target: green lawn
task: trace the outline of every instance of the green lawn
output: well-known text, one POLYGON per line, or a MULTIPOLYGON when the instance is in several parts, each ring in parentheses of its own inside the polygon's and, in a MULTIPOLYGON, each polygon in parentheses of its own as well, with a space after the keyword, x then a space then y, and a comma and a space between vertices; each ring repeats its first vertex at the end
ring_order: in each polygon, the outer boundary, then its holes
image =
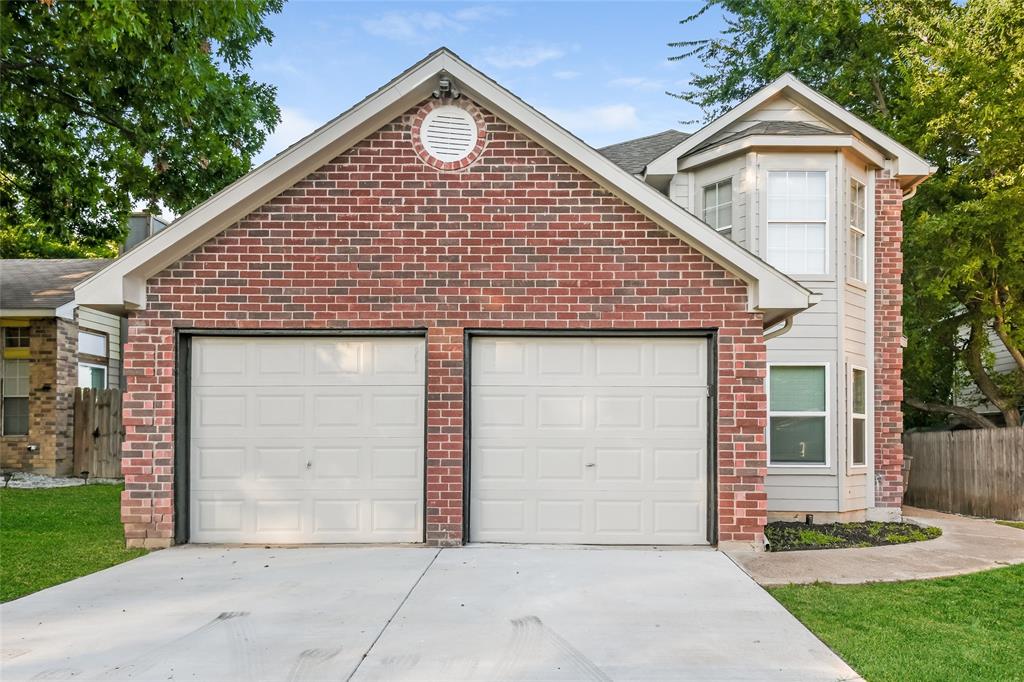
POLYGON ((0 601, 7 601, 114 565, 145 554, 145 549, 129 550, 124 548, 123 528, 119 518, 119 498, 123 486, 94 484, 86 486, 46 489, 0 489, 0 601))
POLYGON ((1019 529, 1024 530, 1024 522, 1018 521, 996 521, 997 524, 1012 527, 1019 529))
POLYGON ((970 575, 932 580, 858 585, 821 584, 770 588, 770 593, 870 682, 896 681, 903 682, 947 680, 1024 680, 1024 564, 970 575))

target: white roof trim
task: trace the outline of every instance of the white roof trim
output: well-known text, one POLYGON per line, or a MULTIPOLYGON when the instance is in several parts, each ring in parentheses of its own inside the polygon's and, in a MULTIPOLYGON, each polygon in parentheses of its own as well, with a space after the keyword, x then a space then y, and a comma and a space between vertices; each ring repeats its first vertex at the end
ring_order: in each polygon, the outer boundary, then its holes
POLYGON ((146 307, 145 282, 271 198, 291 186, 421 100, 428 98, 438 73, 443 71, 455 78, 466 95, 497 114, 662 226, 749 284, 751 307, 765 312, 766 324, 814 305, 812 292, 717 232, 652 187, 622 169, 446 49, 436 51, 360 103, 232 184, 75 288, 77 304, 112 311, 146 307))
POLYGON ((690 170, 715 161, 725 156, 743 152, 752 148, 766 149, 773 148, 827 149, 847 148, 851 149, 878 168, 884 168, 885 159, 875 148, 867 145, 852 135, 837 134, 833 135, 819 135, 783 136, 782 135, 753 135, 701 151, 681 158, 678 163, 678 171, 690 170))
POLYGON ((789 96, 815 113, 819 113, 839 126, 851 130, 894 158, 896 162, 894 176, 903 176, 911 178, 927 177, 936 170, 924 159, 906 147, 799 80, 788 72, 781 76, 682 142, 649 163, 646 170, 646 175, 672 175, 676 173, 679 159, 768 100, 780 95, 789 96))

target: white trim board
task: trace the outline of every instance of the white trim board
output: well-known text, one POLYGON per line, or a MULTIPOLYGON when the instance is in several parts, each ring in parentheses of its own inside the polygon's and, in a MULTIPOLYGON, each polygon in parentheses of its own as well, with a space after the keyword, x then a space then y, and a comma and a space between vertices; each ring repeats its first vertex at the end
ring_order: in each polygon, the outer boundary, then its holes
POLYGON ((429 98, 439 74, 444 73, 456 80, 462 93, 510 123, 664 228, 748 284, 750 308, 764 313, 765 324, 773 324, 815 304, 816 295, 726 237, 719 234, 652 187, 628 173, 445 48, 436 51, 367 98, 206 201, 75 288, 77 304, 111 312, 146 308, 146 281, 310 173, 416 104, 429 98))

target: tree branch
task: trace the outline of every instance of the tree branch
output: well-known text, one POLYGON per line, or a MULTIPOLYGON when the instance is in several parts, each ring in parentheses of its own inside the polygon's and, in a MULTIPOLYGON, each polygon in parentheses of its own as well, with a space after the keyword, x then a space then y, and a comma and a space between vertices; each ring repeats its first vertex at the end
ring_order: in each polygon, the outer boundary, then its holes
POLYGON ((1024 372, 1024 352, 1013 343, 1006 331, 1005 322, 1004 309, 998 291, 993 291, 993 304, 996 312, 993 318, 993 328, 998 337, 1017 365, 1020 371, 1024 372))
POLYGON ((993 422, 969 408, 952 405, 947 405, 922 401, 914 398, 905 398, 904 403, 919 410, 933 413, 959 416, 970 423, 979 428, 999 428, 993 422))

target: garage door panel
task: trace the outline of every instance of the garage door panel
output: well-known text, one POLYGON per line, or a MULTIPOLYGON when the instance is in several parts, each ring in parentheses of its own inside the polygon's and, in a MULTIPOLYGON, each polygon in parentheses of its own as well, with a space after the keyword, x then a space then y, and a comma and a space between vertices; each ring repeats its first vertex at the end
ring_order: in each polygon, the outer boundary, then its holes
POLYGON ((472 362, 472 385, 477 386, 678 386, 703 387, 707 385, 707 342, 703 339, 676 339, 669 343, 653 342, 632 338, 601 338, 575 337, 536 339, 511 338, 478 340, 472 362))
POLYGON ((706 543, 707 485, 707 343, 704 339, 576 338, 541 339, 519 338, 474 339, 472 349, 470 491, 470 536, 475 541, 628 544, 706 543))
POLYGON ((473 386, 472 391, 472 438, 526 438, 578 439, 582 437, 664 437, 691 438, 701 441, 706 439, 707 407, 707 389, 692 387, 563 387, 473 386))
POLYGON ((424 371, 422 339, 304 338, 231 338, 195 339, 191 415, 191 529, 193 542, 290 543, 313 542, 417 542, 422 540, 424 460, 424 371))
POLYGON ((201 339, 193 348, 193 386, 267 386, 290 385, 318 386, 359 385, 413 385, 422 383, 425 370, 425 353, 421 339, 374 337, 314 338, 290 339, 286 337, 225 337, 201 339))

